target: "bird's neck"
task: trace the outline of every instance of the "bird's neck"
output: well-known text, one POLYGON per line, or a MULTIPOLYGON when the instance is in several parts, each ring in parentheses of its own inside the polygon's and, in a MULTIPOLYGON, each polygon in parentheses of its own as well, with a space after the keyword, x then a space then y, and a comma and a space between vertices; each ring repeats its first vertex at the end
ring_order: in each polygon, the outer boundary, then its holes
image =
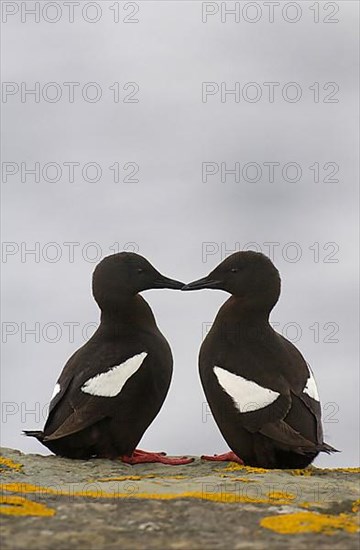
POLYGON ((101 328, 107 332, 117 332, 137 330, 149 330, 156 329, 156 322, 154 316, 150 307, 144 299, 139 295, 129 296, 117 299, 116 303, 113 303, 112 305, 101 310, 101 328))
POLYGON ((270 310, 265 307, 252 307, 252 305, 246 302, 241 298, 233 296, 226 301, 220 309, 214 323, 214 330, 224 337, 227 340, 241 341, 246 340, 257 340, 269 337, 273 330, 269 322, 269 318, 270 310))
POLYGON ((269 324, 269 316, 272 308, 271 308, 266 305, 247 300, 241 297, 231 296, 223 305, 220 310, 224 316, 240 321, 238 322, 257 324, 269 324))

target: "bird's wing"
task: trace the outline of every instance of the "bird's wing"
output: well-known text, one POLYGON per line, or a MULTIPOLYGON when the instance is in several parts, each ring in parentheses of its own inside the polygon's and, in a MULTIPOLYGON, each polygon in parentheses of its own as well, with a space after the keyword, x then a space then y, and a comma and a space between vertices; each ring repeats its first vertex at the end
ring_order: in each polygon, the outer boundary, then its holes
POLYGON ((225 346, 217 353, 203 345, 203 349, 200 356, 200 371, 203 371, 203 380, 214 394, 219 396, 219 391, 228 395, 226 407, 231 406, 228 398, 239 414, 239 419, 243 427, 251 433, 260 433, 300 452, 313 452, 317 450, 324 450, 328 453, 331 448, 323 442, 321 419, 321 410, 318 392, 312 371, 297 348, 285 338, 274 332, 272 338, 240 349, 231 345, 225 346), (217 361, 213 362, 214 355, 217 361), (213 389, 217 384, 217 390, 213 389))
POLYGON ((306 407, 312 414, 316 422, 317 428, 317 441, 322 443, 323 439, 323 435, 321 419, 321 407, 320 400, 316 384, 313 373, 309 364, 307 362, 307 378, 304 386, 301 391, 294 392, 306 407))
POLYGON ((325 450, 322 435, 320 402, 313 373, 298 350, 289 342, 281 337, 280 344, 286 358, 282 368, 278 368, 275 377, 271 364, 265 365, 249 356, 246 368, 241 361, 236 362, 233 356, 231 362, 228 355, 224 362, 228 368, 215 366, 213 370, 218 383, 223 391, 231 398, 235 407, 240 414, 240 420, 245 429, 253 433, 258 432, 287 446, 291 447, 298 452, 313 452, 317 450, 325 450))
MULTIPOLYGON (((311 453, 322 450, 326 450, 322 445, 322 439, 315 443, 303 435, 289 422, 292 414, 291 410, 297 397, 291 393, 291 389, 281 375, 272 384, 272 388, 264 387, 252 380, 246 379, 238 374, 232 373, 220 367, 214 367, 214 373, 222 390, 232 399, 234 406, 240 414, 239 418, 243 427, 252 433, 259 433, 266 436, 282 445, 302 454, 311 453)), ((313 424, 312 418, 309 423, 313 424)))
POLYGON ((321 407, 319 394, 313 372, 310 366, 299 351, 293 344, 283 337, 278 335, 279 340, 289 356, 289 366, 284 374, 286 378, 293 396, 297 397, 308 412, 310 412, 313 419, 316 424, 317 444, 323 443, 323 436, 321 418, 321 407))
POLYGON ((213 369, 217 383, 225 394, 231 398, 234 407, 240 415, 242 425, 249 431, 254 433, 260 430, 262 426, 283 419, 288 412, 291 406, 291 395, 286 381, 280 377, 273 383, 271 388, 257 382, 239 374, 215 365, 213 369))
POLYGON ((52 412, 56 407, 63 399, 76 372, 76 368, 74 368, 77 363, 77 357, 81 355, 82 347, 70 357, 62 371, 60 376, 55 385, 51 398, 49 406, 49 418, 52 412))
POLYGON ((262 434, 278 442, 286 447, 290 447, 295 451, 301 454, 312 453, 318 451, 323 450, 321 445, 318 445, 304 437, 297 431, 292 428, 288 423, 283 420, 279 420, 277 421, 266 424, 258 431, 262 434))
POLYGON ((106 413, 102 410, 100 410, 94 398, 90 398, 82 405, 81 405, 70 414, 57 429, 48 435, 44 435, 44 441, 50 441, 62 438, 78 432, 98 422, 102 419, 106 417, 106 413))
POLYGON ((73 356, 65 367, 58 381, 59 390, 51 402, 49 417, 44 428, 45 441, 55 440, 76 433, 110 415, 114 405, 114 401, 122 398, 122 390, 143 364, 147 355, 144 350, 126 357, 117 351, 110 354, 108 350, 98 348, 91 354, 87 350, 73 356))

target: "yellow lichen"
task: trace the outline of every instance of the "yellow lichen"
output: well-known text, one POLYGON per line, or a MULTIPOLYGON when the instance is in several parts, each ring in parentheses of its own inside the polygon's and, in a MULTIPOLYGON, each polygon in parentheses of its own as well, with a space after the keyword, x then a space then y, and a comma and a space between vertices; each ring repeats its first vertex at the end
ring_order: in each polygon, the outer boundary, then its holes
POLYGON ((317 503, 312 503, 305 501, 297 505, 299 506, 299 507, 307 509, 312 507, 317 505, 315 504, 317 503))
POLYGON ((102 498, 107 499, 111 498, 118 499, 129 498, 144 499, 165 500, 189 498, 208 500, 216 502, 233 503, 274 504, 288 504, 295 497, 286 493, 272 493, 272 497, 251 497, 233 492, 232 493, 221 491, 214 492, 198 491, 192 491, 177 493, 150 493, 130 491, 121 493, 116 491, 103 491, 100 487, 98 491, 88 490, 56 489, 49 487, 38 486, 26 483, 8 483, 0 485, 0 489, 4 491, 14 492, 22 494, 35 493, 42 495, 47 494, 62 496, 97 498, 102 498))
POLYGON ((105 482, 126 481, 140 481, 143 479, 186 479, 186 476, 181 474, 177 475, 159 475, 159 476, 152 474, 145 474, 141 475, 126 475, 122 476, 110 477, 94 479, 90 480, 90 482, 105 482))
POLYGON ((342 530, 350 533, 354 533, 358 531, 358 527, 356 523, 352 518, 345 514, 333 515, 329 515, 312 512, 298 512, 296 513, 265 517, 260 522, 261 526, 281 534, 293 534, 310 532, 315 533, 331 534, 338 530, 342 530))
POLYGON ((230 462, 226 467, 222 468, 215 468, 215 471, 220 472, 227 472, 243 470, 244 466, 241 465, 234 462, 230 462))
POLYGON ((58 492, 52 489, 27 483, 5 483, 0 485, 0 489, 11 492, 20 493, 34 493, 38 492, 40 493, 44 492, 50 494, 59 494, 58 492))
MULTIPOLYGON (((273 504, 274 500, 268 497, 268 498, 249 497, 249 496, 231 493, 198 493, 192 492, 194 493, 184 493, 183 495, 173 496, 173 498, 199 498, 204 500, 208 500, 216 502, 229 503, 239 503, 262 504, 273 504)), ((274 501, 278 504, 285 505, 289 503, 289 499, 285 498, 274 501)))
MULTIPOLYGON (((145 474, 143 475, 128 475, 113 477, 95 479, 97 480, 95 481, 102 482, 123 481, 129 480, 134 481, 139 481, 146 478, 155 478, 156 476, 152 474, 145 474)), ((94 481, 96 480, 92 480, 90 481, 94 481)))
POLYGON ((290 501, 294 500, 296 498, 294 494, 278 491, 272 491, 274 492, 269 492, 268 495, 270 501, 275 501, 275 502, 287 500, 290 501))
POLYGON ((313 471, 310 469, 294 469, 290 471, 292 475, 297 476, 311 476, 313 475, 313 471))
POLYGON ((360 473, 360 467, 351 467, 343 468, 345 467, 340 467, 338 468, 317 468, 318 471, 323 472, 329 472, 334 473, 338 472, 343 473, 352 473, 350 474, 360 473))
POLYGON ((360 499, 359 499, 355 501, 354 501, 352 505, 352 510, 355 514, 356 513, 360 510, 360 499))
POLYGON ((186 476, 182 474, 175 475, 174 473, 174 475, 158 476, 162 479, 187 479, 187 476, 186 476))
POLYGON ((56 513, 55 510, 50 508, 43 504, 31 501, 26 498, 18 496, 10 495, 2 495, 0 498, 0 513, 5 515, 28 516, 52 516, 56 513))
POLYGON ((140 481, 143 479, 186 479, 186 476, 182 475, 183 474, 165 476, 150 474, 145 474, 141 475, 127 476, 105 477, 101 477, 96 479, 89 480, 90 484, 98 481, 101 483, 108 483, 112 481, 140 481))
POLYGON ((266 469, 242 465, 234 462, 230 462, 230 464, 224 468, 222 469, 217 469, 216 471, 224 472, 241 471, 248 473, 252 473, 259 474, 267 473, 271 470, 266 469))
POLYGON ((0 471, 6 471, 6 469, 9 469, 14 471, 19 472, 22 470, 22 464, 18 463, 16 463, 11 459, 1 455, 0 458, 0 471))
MULTIPOLYGON (((348 473, 353 474, 360 473, 360 467, 336 468, 318 468, 311 466, 304 469, 298 469, 286 470, 293 475, 302 476, 310 476, 317 473, 322 473, 326 472, 335 473, 348 473)), ((234 462, 230 462, 225 468, 220 469, 216 469, 216 471, 221 472, 243 471, 249 473, 262 474, 277 471, 282 471, 284 470, 268 469, 260 468, 243 465, 234 462)))

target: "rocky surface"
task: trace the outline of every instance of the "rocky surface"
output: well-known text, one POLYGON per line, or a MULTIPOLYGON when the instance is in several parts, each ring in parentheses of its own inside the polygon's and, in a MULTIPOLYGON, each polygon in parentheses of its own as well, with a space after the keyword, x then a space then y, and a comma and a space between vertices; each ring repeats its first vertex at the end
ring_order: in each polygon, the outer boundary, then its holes
POLYGON ((184 466, 167 466, 156 464, 130 466, 117 461, 102 460, 76 461, 53 456, 25 455, 10 449, 2 449, 0 461, 1 479, 1 550, 42 550, 163 549, 205 550, 218 549, 327 549, 342 550, 359 548, 359 539, 357 513, 359 509, 359 469, 264 470, 244 467, 231 463, 204 462, 197 458, 192 464, 184 466))

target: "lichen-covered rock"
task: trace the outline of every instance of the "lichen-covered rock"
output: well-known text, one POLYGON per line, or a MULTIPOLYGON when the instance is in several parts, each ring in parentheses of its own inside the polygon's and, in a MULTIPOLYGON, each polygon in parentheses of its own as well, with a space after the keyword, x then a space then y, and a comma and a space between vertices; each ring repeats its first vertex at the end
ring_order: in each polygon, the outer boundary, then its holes
POLYGON ((359 548, 357 513, 359 509, 359 469, 264 470, 240 466, 233 463, 222 464, 202 461, 198 458, 191 464, 183 466, 165 466, 160 464, 126 465, 121 462, 98 459, 83 461, 70 460, 53 456, 25 455, 10 449, 2 449, 0 458, 1 484, 1 532, 2 550, 83 549, 189 549, 294 549, 299 550, 312 548, 342 550, 359 548))

